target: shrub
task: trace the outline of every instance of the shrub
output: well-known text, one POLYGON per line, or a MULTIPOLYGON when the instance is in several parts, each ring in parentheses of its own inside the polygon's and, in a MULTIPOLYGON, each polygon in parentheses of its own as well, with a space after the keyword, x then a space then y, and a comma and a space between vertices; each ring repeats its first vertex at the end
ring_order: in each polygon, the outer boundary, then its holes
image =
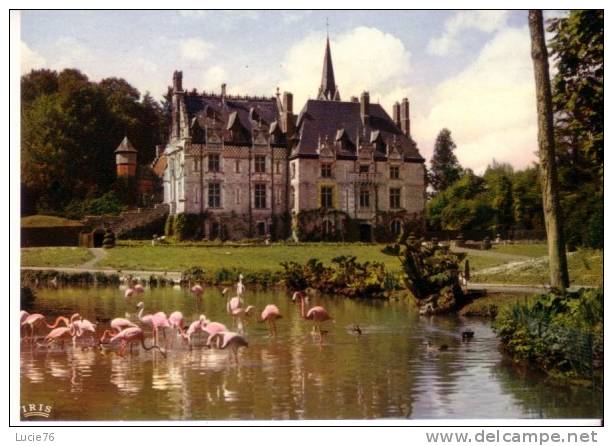
POLYGON ((182 281, 199 282, 204 282, 206 278, 204 269, 200 267, 195 266, 190 268, 182 272, 182 281))
POLYGON ((464 294, 460 285, 459 278, 460 265, 466 254, 451 252, 448 247, 439 245, 434 238, 432 243, 424 246, 412 237, 408 237, 402 242, 387 246, 381 251, 386 254, 398 256, 402 266, 404 283, 416 299, 423 313, 439 313, 455 310, 464 301, 464 294))
POLYGON ((201 238, 201 227, 202 217, 197 214, 187 214, 183 213, 181 214, 177 214, 174 219, 173 232, 175 238, 179 241, 201 238))
POLYGON ((112 249, 115 245, 115 235, 111 229, 107 228, 104 235, 103 244, 103 248, 108 249, 112 249))
POLYGON ((165 225, 164 228, 164 234, 168 237, 173 236, 174 232, 173 233, 174 225, 174 215, 170 214, 169 214, 166 219, 165 225))
POLYGON ((34 291, 28 286, 22 286, 20 292, 20 306, 21 310, 27 310, 31 309, 36 299, 36 295, 34 291))
POLYGON ((603 348, 604 296, 601 289, 591 289, 561 296, 552 293, 540 296, 532 303, 517 304, 499 313, 494 323, 494 328, 501 340, 503 346, 515 359, 528 362, 554 376, 598 384, 602 369, 604 352, 603 348))

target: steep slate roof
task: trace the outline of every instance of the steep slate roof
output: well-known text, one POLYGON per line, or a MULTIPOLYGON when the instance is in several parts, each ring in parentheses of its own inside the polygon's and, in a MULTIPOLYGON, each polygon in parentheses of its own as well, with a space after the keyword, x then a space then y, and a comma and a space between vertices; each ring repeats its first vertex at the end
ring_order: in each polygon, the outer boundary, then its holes
POLYGON ((249 132, 253 131, 250 118, 250 110, 253 108, 257 117, 265 124, 270 125, 279 118, 279 112, 277 106, 277 102, 275 98, 242 97, 234 96, 227 96, 222 100, 222 96, 203 94, 201 95, 185 94, 185 103, 189 121, 201 112, 208 106, 222 118, 226 128, 234 123, 235 119, 249 132), (229 118, 233 120, 229 124, 229 118))
MULTIPOLYGON (((358 131, 361 143, 369 143, 371 139, 371 133, 378 132, 385 144, 391 145, 396 138, 396 145, 406 160, 425 162, 414 142, 402 132, 379 104, 369 104, 369 117, 365 129, 362 123, 359 102, 349 102, 318 100, 308 100, 298 118, 298 127, 299 143, 292 149, 291 157, 306 156, 316 156, 318 143, 327 139, 331 143, 336 140, 340 130, 344 129, 346 136, 353 147, 348 150, 337 150, 337 154, 341 156, 356 156, 355 147, 358 131)), ((385 153, 378 153, 378 157, 385 156, 385 153)))

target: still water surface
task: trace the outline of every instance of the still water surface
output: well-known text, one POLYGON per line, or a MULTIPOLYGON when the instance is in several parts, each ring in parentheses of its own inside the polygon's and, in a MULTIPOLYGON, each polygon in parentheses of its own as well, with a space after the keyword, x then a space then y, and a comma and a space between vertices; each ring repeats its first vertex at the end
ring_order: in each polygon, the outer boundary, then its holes
MULTIPOLYGON (((250 347, 241 350, 239 365, 230 361, 229 352, 202 348, 202 341, 190 350, 177 341, 165 359, 157 352, 138 351, 123 358, 113 353, 71 348, 45 350, 21 346, 21 401, 51 404, 52 420, 193 420, 432 418, 602 418, 602 393, 588 389, 570 389, 546 384, 542 375, 518 369, 500 352, 488 320, 453 317, 422 317, 406 302, 368 302, 320 297, 314 303, 325 307, 336 321, 326 324, 329 331, 321 342, 310 334, 310 324, 300 319, 299 309, 284 292, 246 292, 245 302, 261 310, 266 304, 275 303, 283 314, 275 338, 270 338, 265 326, 252 319, 245 328, 250 347), (448 351, 429 353, 424 344, 428 340, 437 345, 448 344, 448 351), (475 332, 473 341, 461 342, 461 331, 470 328, 475 332), (350 328, 354 323, 360 326, 362 334, 358 336, 350 328)), ((34 311, 49 315, 70 314, 75 311, 90 320, 129 316, 136 317, 136 302, 145 301, 145 313, 181 310, 189 323, 203 313, 210 319, 231 326, 231 319, 225 312, 225 299, 217 289, 207 289, 202 300, 196 300, 185 290, 169 288, 151 289, 129 301, 123 298, 123 292, 114 288, 64 288, 59 290, 40 289, 34 311)), ((102 322, 98 327, 98 337, 106 327, 102 322)))

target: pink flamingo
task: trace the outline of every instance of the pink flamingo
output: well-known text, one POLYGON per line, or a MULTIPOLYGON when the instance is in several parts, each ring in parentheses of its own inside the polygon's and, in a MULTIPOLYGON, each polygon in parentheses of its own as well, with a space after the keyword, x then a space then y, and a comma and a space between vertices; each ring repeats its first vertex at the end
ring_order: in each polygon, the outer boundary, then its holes
POLYGON ((138 326, 131 321, 127 319, 123 318, 114 318, 110 323, 110 327, 118 333, 126 328, 132 327, 136 327, 138 326))
POLYGON ((124 356, 126 347, 130 344, 130 353, 132 352, 132 348, 134 343, 140 343, 144 350, 148 351, 153 349, 157 349, 165 358, 166 354, 165 351, 161 348, 155 344, 150 347, 146 346, 144 338, 144 333, 142 329, 138 327, 130 327, 123 330, 117 334, 113 336, 110 340, 111 343, 115 342, 120 341, 120 348, 118 352, 119 356, 124 356))
POLYGON ((80 320, 76 320, 73 324, 77 330, 79 336, 73 337, 73 346, 76 346, 76 339, 84 336, 89 333, 90 335, 90 341, 94 344, 94 338, 96 330, 96 324, 94 324, 90 321, 86 319, 82 319, 80 320))
POLYGON ((173 333, 172 342, 174 345, 174 341, 177 335, 177 333, 183 337, 184 331, 185 333, 184 326, 184 319, 183 315, 180 311, 172 312, 168 318, 169 325, 173 333))
POLYGON ((222 349, 230 348, 235 361, 238 365, 238 352, 239 348, 244 347, 248 347, 248 343, 244 337, 239 334, 234 332, 219 332, 214 334, 211 339, 211 342, 217 340, 217 348, 222 349))
POLYGON ((113 336, 117 334, 123 330, 127 328, 134 327, 138 326, 128 319, 122 318, 114 318, 110 323, 110 330, 105 330, 99 342, 104 343, 113 336))
POLYGON ((191 289, 192 294, 197 297, 201 297, 202 296, 204 291, 203 287, 199 284, 195 284, 191 289))
POLYGON ((142 284, 136 283, 133 287, 134 291, 138 294, 144 293, 145 290, 142 284))
POLYGON ((192 336, 204 330, 205 332, 204 327, 207 321, 205 315, 200 315, 199 319, 191 323, 187 330, 181 333, 182 338, 187 341, 191 348, 191 340, 192 336))
POLYGON ((242 300, 239 296, 235 296, 230 299, 227 304, 227 311, 233 318, 233 324, 237 326, 238 332, 242 334, 244 333, 243 322, 245 317, 250 315, 250 312, 255 308, 250 305, 245 308, 242 300))
POLYGON ((25 330, 24 329, 23 322, 26 320, 29 315, 30 314, 26 311, 22 310, 20 312, 20 335, 21 337, 21 332, 25 330))
MULTIPOLYGON (((144 307, 144 303, 142 301, 137 304, 137 309, 139 307, 138 318, 143 324, 151 326, 153 332, 154 340, 154 344, 157 345, 158 343, 158 333, 159 329, 169 328, 170 326, 167 316, 164 312, 159 312, 152 315, 151 314, 143 316, 144 307)), ((165 339, 166 339, 165 331, 162 331, 165 339)))
POLYGON ((30 331, 30 336, 32 339, 32 343, 34 340, 35 328, 45 326, 52 329, 56 328, 61 322, 68 326, 75 320, 81 316, 77 313, 73 314, 69 321, 65 316, 58 316, 53 324, 48 324, 45 319, 44 315, 37 313, 28 315, 21 324, 22 327, 29 327, 30 331))
POLYGON ((202 329, 208 334, 206 345, 211 348, 211 344, 213 337, 217 334, 228 331, 225 325, 218 322, 212 322, 205 319, 204 325, 202 329))
POLYGON ((127 288, 124 293, 124 297, 127 299, 133 297, 135 293, 135 290, 132 288, 127 288))
POLYGON ((48 347, 55 343, 59 343, 62 350, 64 349, 64 342, 67 340, 72 339, 74 347, 75 337, 82 335, 75 325, 71 323, 69 327, 60 327, 52 329, 51 332, 46 335, 42 343, 38 344, 38 345, 49 348, 48 347))
POLYGON ((328 312, 323 307, 319 306, 315 306, 311 308, 305 313, 305 300, 308 299, 305 293, 301 291, 296 291, 292 297, 292 301, 296 302, 296 299, 300 299, 301 311, 301 316, 303 319, 313 321, 313 333, 317 327, 317 331, 320 335, 322 334, 321 327, 321 323, 332 319, 328 312))
POLYGON ((272 336, 276 335, 276 319, 283 318, 277 306, 272 304, 265 307, 261 314, 261 318, 260 318, 259 322, 267 322, 269 327, 269 334, 272 336))

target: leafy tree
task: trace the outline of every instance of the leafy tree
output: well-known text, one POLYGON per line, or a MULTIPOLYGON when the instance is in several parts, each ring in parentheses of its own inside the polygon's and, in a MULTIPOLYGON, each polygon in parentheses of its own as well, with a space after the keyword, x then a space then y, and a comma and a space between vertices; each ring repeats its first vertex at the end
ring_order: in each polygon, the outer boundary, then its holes
POLYGON ((431 166, 428 180, 433 189, 437 193, 444 190, 460 178, 462 169, 453 151, 456 149, 456 145, 451 137, 451 133, 448 129, 444 128, 439 133, 436 139, 433 155, 431 161, 431 166))
POLYGON ((604 232, 597 228, 603 228, 604 170, 604 93, 604 13, 600 10, 574 10, 566 17, 550 20, 547 30, 554 34, 549 43, 557 73, 552 81, 557 160, 560 183, 560 198, 564 221, 567 243, 572 247, 580 245, 602 248, 604 232))
POLYGON ((604 106, 604 10, 576 10, 570 12, 568 17, 553 19, 548 24, 548 31, 554 33, 549 44, 557 72, 553 80, 553 103, 556 114, 556 123, 561 137, 568 138, 573 150, 578 150, 584 158, 601 165, 604 158, 603 116, 604 106))
POLYGON ((147 93, 141 100, 139 91, 123 79, 109 78, 96 83, 89 81, 85 75, 74 69, 67 69, 59 73, 49 70, 35 70, 22 77, 22 190, 30 203, 22 209, 27 212, 43 211, 53 214, 62 214, 67 211, 74 213, 76 208, 71 202, 94 199, 114 190, 123 201, 129 197, 121 192, 126 188, 115 177, 115 149, 124 136, 128 136, 139 151, 138 162, 143 164, 152 161, 155 151, 155 145, 164 142, 164 118, 159 104, 147 93))

